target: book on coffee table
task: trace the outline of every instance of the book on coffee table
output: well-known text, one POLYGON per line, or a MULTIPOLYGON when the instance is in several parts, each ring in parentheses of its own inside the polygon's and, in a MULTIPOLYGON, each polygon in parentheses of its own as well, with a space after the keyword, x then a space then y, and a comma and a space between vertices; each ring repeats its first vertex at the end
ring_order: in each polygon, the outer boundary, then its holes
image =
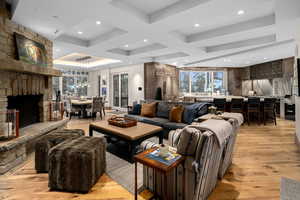
POLYGON ((167 156, 164 157, 160 156, 160 151, 161 150, 157 149, 152 152, 151 152, 144 157, 146 157, 162 163, 169 166, 171 165, 179 159, 181 158, 181 155, 176 153, 171 152, 169 151, 167 156))

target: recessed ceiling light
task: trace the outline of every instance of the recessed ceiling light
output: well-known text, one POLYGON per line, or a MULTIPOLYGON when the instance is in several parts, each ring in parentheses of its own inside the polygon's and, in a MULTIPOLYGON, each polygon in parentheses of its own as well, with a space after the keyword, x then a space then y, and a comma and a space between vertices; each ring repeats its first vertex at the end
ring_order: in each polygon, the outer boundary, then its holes
POLYGON ((197 23, 193 25, 195 26, 193 27, 199 27, 201 25, 197 23))
POLYGON ((177 62, 174 62, 173 65, 177 65, 177 62))
POLYGON ((60 49, 58 48, 54 50, 58 51, 56 52, 60 52, 60 49))
POLYGON ((268 59, 266 58, 265 56, 264 60, 268 59))
POLYGON ((101 21, 96 21, 96 24, 99 25, 101 24, 101 21))
POLYGON ((123 46, 127 48, 130 46, 127 44, 125 45, 123 46))
POLYGON ((240 10, 236 13, 239 15, 241 15, 245 14, 245 11, 244 10, 240 10))
POLYGON ((145 39, 142 41, 147 42, 148 42, 148 39, 145 39))
POLYGON ((79 34, 83 34, 83 32, 81 31, 76 32, 79 34))

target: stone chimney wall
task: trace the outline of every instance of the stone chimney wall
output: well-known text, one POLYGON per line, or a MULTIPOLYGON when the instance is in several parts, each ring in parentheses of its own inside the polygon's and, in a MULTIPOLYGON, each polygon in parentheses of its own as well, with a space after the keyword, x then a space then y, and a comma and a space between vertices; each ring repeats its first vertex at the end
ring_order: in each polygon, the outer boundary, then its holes
MULTIPOLYGON (((40 111, 40 121, 47 121, 49 118, 49 102, 52 98, 52 77, 48 76, 8 71, 0 71, 0 136, 4 134, 3 130, 5 126, 4 122, 5 118, 5 113, 7 109, 7 96, 28 95, 43 95, 43 100, 39 103, 40 111)), ((11 21, 6 14, 4 14, 3 4, 0 4, 0 60, 7 60, 16 59, 17 51, 14 36, 14 32, 18 33, 32 40, 40 43, 44 45, 46 49, 47 53, 47 62, 48 68, 53 68, 52 51, 52 42, 46 38, 40 35, 21 25, 19 25, 11 21)))

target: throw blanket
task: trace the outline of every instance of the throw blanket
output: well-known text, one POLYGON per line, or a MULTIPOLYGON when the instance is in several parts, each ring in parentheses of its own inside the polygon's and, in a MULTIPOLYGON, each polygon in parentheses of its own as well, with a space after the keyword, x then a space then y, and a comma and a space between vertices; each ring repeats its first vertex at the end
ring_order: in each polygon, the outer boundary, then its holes
POLYGON ((207 130, 211 132, 215 135, 218 140, 219 146, 222 147, 222 146, 226 141, 226 140, 233 132, 234 131, 232 125, 228 122, 224 120, 220 120, 210 119, 200 123, 199 123, 196 125, 190 125, 186 127, 190 128, 194 128, 203 131, 207 130))
POLYGON ((237 123, 238 126, 241 126, 243 124, 244 120, 243 115, 239 113, 233 113, 225 112, 220 116, 224 119, 234 119, 237 123))

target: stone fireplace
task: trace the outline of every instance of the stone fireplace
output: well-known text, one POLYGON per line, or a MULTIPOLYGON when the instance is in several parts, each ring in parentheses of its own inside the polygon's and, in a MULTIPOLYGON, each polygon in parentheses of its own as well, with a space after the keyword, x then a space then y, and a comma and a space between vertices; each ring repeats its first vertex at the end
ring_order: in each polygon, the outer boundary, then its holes
POLYGON ((8 96, 8 104, 7 109, 13 110, 14 109, 19 111, 19 127, 22 128, 35 123, 41 122, 42 117, 43 113, 43 109, 44 109, 42 105, 43 103, 43 95, 23 95, 19 96, 8 96))
POLYGON ((52 98, 52 76, 59 76, 62 74, 57 70, 53 69, 52 60, 52 42, 46 38, 36 33, 25 27, 14 23, 7 17, 0 15, 0 96, 0 136, 4 135, 6 113, 7 109, 18 109, 20 112, 20 116, 21 128, 36 122, 44 122, 49 120, 49 103, 52 98), (17 51, 14 36, 14 32, 23 35, 29 39, 40 43, 44 45, 47 53, 47 67, 43 67, 30 64, 16 60, 17 51))
MULTIPOLYGON (((23 26, 16 24, 9 19, 10 13, 5 7, 4 1, 0 0, 0 138, 8 132, 10 124, 6 122, 7 112, 8 109, 15 109, 19 110, 19 125, 22 127, 19 132, 21 137, 10 140, 0 141, 0 175, 5 173, 26 160, 28 155, 33 152, 36 141, 53 130, 64 127, 69 120, 65 119, 58 121, 49 121, 49 105, 52 98, 52 76, 61 76, 61 72, 57 70, 53 69, 52 60, 52 42, 46 38, 38 34, 23 26), (13 33, 17 33, 44 45, 46 50, 47 67, 43 67, 16 60, 16 46, 13 33)), ((8 120, 11 120, 10 115, 8 120)))

